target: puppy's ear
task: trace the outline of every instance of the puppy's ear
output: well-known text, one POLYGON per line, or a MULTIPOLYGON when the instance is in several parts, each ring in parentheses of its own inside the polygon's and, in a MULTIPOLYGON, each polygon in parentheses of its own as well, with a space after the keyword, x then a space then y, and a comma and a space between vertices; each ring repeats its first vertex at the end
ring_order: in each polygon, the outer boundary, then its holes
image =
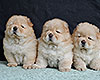
POLYGON ((97 39, 99 39, 100 41, 100 33, 100 29, 98 29, 99 31, 97 32, 96 33, 97 39))
POLYGON ((27 21, 28 24, 31 28, 33 25, 30 19, 25 16, 24 16, 27 21))
POLYGON ((64 21, 63 24, 64 22, 64 27, 68 28, 68 23, 64 21))
POLYGON ((45 22, 44 27, 49 27, 47 26, 51 25, 51 20, 49 20, 45 22))
POLYGON ((72 35, 74 38, 75 35, 76 30, 77 32, 77 26, 73 31, 72 35))
POLYGON ((66 29, 69 34, 69 30, 68 26, 69 26, 67 22, 66 23, 64 20, 63 25, 66 29))
POLYGON ((95 30, 97 38, 98 39, 100 40, 100 30, 97 26, 93 25, 93 27, 95 30))
POLYGON ((95 26, 94 27, 94 28, 97 33, 100 32, 99 28, 95 26))
POLYGON ((6 26, 10 26, 10 25, 14 24, 14 22, 17 18, 16 19, 17 15, 15 15, 11 17, 8 21, 6 25, 6 26))
POLYGON ((100 32, 96 34, 97 39, 100 40, 100 32))
POLYGON ((44 23, 42 32, 43 32, 47 29, 50 24, 50 21, 52 20, 49 20, 44 23))

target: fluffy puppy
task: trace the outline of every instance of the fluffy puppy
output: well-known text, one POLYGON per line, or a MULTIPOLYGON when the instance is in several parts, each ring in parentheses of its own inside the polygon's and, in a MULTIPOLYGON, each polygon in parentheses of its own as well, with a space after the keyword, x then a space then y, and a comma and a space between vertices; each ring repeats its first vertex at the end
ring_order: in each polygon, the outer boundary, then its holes
POLYGON ((73 47, 70 33, 68 28, 68 24, 66 22, 59 19, 53 19, 48 21, 44 24, 42 34, 39 41, 38 50, 38 55, 36 64, 33 65, 33 68, 37 69, 38 68, 46 68, 48 66, 52 67, 59 68, 59 70, 63 72, 65 71, 69 71, 71 70, 72 60, 73 55, 72 53, 72 49, 73 47))
POLYGON ((76 69, 81 71, 85 71, 87 69, 86 66, 87 66, 95 70, 100 70, 100 51, 99 42, 98 35, 99 37, 98 33, 99 35, 99 29, 94 25, 90 24, 86 22, 82 23, 80 23, 76 28, 73 33, 72 38, 73 36, 74 50, 73 48, 74 56, 74 61, 73 63, 75 64, 73 64, 76 69))
POLYGON ((6 25, 5 36, 5 37, 3 40, 4 47, 3 45, 4 50, 4 54, 8 62, 8 64, 7 65, 11 67, 16 66, 20 64, 23 64, 23 68, 27 69, 30 68, 28 69, 32 68, 32 64, 34 64, 36 56, 36 47, 37 43, 36 38, 34 32, 32 28, 33 24, 31 23, 30 19, 24 16, 19 15, 15 15, 11 17, 8 21, 6 25))

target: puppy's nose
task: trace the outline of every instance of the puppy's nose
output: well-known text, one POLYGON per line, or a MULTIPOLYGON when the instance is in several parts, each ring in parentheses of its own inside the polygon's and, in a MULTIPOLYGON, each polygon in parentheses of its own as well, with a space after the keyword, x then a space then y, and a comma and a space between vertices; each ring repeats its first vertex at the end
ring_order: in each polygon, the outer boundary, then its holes
POLYGON ((86 41, 84 40, 82 40, 81 43, 85 45, 86 41))
POLYGON ((13 26, 13 30, 16 31, 17 29, 16 25, 14 28, 13 26))
POLYGON ((51 32, 49 35, 49 38, 52 38, 53 36, 53 34, 51 32))

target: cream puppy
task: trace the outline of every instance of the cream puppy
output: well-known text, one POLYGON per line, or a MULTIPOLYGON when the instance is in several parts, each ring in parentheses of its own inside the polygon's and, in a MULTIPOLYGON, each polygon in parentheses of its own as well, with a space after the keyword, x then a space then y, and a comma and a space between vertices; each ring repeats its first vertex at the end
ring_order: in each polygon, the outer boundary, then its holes
POLYGON ((8 62, 8 64, 7 65, 11 67, 16 66, 20 64, 23 64, 23 68, 27 69, 30 68, 28 69, 32 68, 32 64, 34 64, 36 56, 36 47, 37 43, 36 38, 34 32, 32 28, 33 24, 31 23, 30 19, 24 16, 19 15, 15 15, 11 17, 8 21, 6 25, 5 36, 4 40, 3 38, 3 43, 4 47, 3 45, 4 50, 4 54, 8 62))
POLYGON ((99 35, 98 36, 99 32, 99 29, 94 25, 90 24, 86 22, 83 23, 80 23, 76 28, 73 33, 72 38, 73 36, 74 50, 73 48, 74 54, 74 64, 73 64, 76 69, 81 71, 85 71, 87 69, 86 66, 87 66, 95 70, 100 70, 100 48, 99 43, 100 45, 98 37, 99 35))
POLYGON ((35 65, 33 65, 33 68, 37 69, 38 68, 46 68, 47 66, 59 68, 59 70, 63 72, 65 71, 69 71, 71 70, 72 60, 73 55, 72 53, 72 49, 73 47, 70 33, 68 28, 68 24, 66 22, 59 19, 53 19, 48 21, 44 24, 43 29, 43 31, 39 41, 38 50, 38 54, 37 61, 35 65))

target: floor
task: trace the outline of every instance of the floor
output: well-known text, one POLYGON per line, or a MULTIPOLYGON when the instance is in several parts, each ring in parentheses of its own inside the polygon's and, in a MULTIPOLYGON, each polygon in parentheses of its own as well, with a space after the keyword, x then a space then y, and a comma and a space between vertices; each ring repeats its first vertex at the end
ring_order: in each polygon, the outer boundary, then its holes
POLYGON ((28 69, 26 70, 21 67, 22 66, 14 67, 8 67, 6 66, 7 62, 3 61, 0 61, 0 80, 100 80, 100 71, 96 71, 88 69, 87 71, 78 71, 74 69, 73 69, 69 72, 61 72, 56 69, 49 68, 43 69, 30 69, 30 70, 28 69))

